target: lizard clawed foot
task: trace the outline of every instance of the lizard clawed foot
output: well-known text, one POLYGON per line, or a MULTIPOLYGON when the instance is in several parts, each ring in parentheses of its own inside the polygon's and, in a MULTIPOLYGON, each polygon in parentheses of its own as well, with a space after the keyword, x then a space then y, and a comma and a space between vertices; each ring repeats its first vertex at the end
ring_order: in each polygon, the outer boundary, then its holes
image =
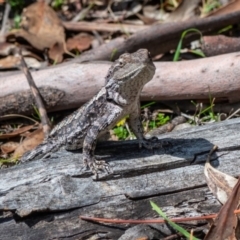
POLYGON ((162 141, 160 140, 156 137, 153 137, 149 139, 145 139, 145 138, 139 141, 139 146, 140 148, 144 147, 148 149, 159 148, 161 148, 163 145, 162 141))
POLYGON ((84 163, 87 168, 89 167, 91 171, 94 175, 96 178, 97 179, 98 179, 98 175, 100 169, 102 171, 106 170, 108 174, 112 173, 114 171, 110 168, 109 164, 102 160, 97 160, 93 158, 87 159, 86 157, 84 160, 84 163))

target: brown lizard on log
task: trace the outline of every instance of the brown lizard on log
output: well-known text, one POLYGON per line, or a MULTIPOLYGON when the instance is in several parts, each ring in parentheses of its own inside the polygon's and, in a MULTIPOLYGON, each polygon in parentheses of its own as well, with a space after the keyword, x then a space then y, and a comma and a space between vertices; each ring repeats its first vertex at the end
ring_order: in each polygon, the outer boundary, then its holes
POLYGON ((135 135, 139 141, 139 147, 143 146, 150 149, 161 145, 156 138, 144 139, 142 124, 140 120, 140 103, 139 99, 143 86, 153 78, 155 71, 155 67, 147 49, 141 49, 131 54, 127 53, 121 55, 112 65, 107 73, 105 85, 92 99, 55 126, 46 139, 33 150, 24 154, 20 160, 22 162, 29 161, 35 159, 43 158, 50 153, 55 152, 63 147, 67 150, 83 149, 83 158, 85 165, 89 167, 96 177, 99 169, 106 169, 109 173, 109 165, 104 161, 96 160, 94 154, 95 149, 98 138, 116 125, 116 123, 129 114, 129 125, 135 135))

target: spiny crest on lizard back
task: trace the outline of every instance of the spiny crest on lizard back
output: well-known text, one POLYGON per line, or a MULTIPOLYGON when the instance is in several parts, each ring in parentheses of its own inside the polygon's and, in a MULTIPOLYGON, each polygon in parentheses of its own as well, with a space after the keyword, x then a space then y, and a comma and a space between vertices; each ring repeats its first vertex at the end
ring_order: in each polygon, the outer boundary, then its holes
POLYGON ((154 69, 155 71, 155 66, 153 65, 149 52, 145 49, 141 49, 136 52, 132 54, 126 53, 121 55, 118 60, 116 60, 110 68, 106 77, 106 85, 110 80, 119 81, 125 81, 133 78, 139 74, 139 73, 147 70, 148 68, 152 73, 154 69))

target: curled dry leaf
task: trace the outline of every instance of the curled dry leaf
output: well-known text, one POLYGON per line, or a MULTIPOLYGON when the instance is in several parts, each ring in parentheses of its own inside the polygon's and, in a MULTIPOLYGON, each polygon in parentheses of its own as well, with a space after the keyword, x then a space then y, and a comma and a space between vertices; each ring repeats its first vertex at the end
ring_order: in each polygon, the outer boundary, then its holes
POLYGON ((56 14, 53 9, 43 2, 36 2, 28 7, 23 11, 21 25, 21 29, 15 30, 8 35, 9 38, 13 33, 17 37, 21 37, 25 39, 34 47, 39 50, 49 49, 52 53, 48 55, 52 60, 60 62, 63 58, 62 54, 67 53, 66 48, 64 27, 62 25, 60 20, 56 14), (53 51, 52 49, 57 47, 57 51, 53 51))
POLYGON ((13 155, 13 159, 17 159, 23 155, 24 153, 33 149, 43 141, 44 137, 44 135, 42 127, 40 128, 39 128, 30 134, 29 135, 29 136, 25 138, 22 142, 16 149, 13 155))
POLYGON ((211 166, 211 165, 208 160, 205 165, 204 173, 206 178, 207 183, 209 188, 217 199, 223 204, 225 204, 230 196, 232 192, 232 190, 236 184, 238 180, 235 178, 218 170, 211 166))
POLYGON ((238 180, 231 193, 231 194, 226 202, 223 206, 218 214, 218 215, 211 227, 204 240, 231 240, 236 239, 235 235, 235 231, 237 226, 237 218, 235 214, 234 215, 234 210, 238 208, 239 203, 240 193, 240 179, 238 179, 238 180))
MULTIPOLYGON (((239 229, 237 218, 235 214, 234 215, 234 210, 238 208, 239 204, 240 192, 240 179, 237 179, 231 176, 219 171, 210 165, 209 159, 208 159, 205 165, 204 173, 206 177, 207 183, 209 187, 212 192, 221 203, 224 204, 206 236, 203 240, 209 240, 213 239, 218 240, 235 240, 238 233, 239 229)), ((210 158, 211 154, 216 150, 216 145, 210 153, 208 158, 210 158)))
POLYGON ((17 142, 13 142, 11 141, 6 143, 1 145, 1 150, 3 154, 8 154, 14 151, 15 151, 15 150, 19 145, 19 143, 17 142))

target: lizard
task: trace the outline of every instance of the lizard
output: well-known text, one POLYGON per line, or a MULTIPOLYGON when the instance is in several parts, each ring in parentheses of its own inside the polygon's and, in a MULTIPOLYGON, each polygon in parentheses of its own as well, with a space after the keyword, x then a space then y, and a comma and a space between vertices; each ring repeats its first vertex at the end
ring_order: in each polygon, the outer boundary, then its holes
POLYGON ((106 169, 109 173, 109 165, 104 161, 96 160, 94 153, 98 138, 112 128, 123 118, 129 114, 129 125, 139 142, 139 147, 143 146, 149 149, 155 147, 159 147, 154 138, 150 139, 145 139, 143 133, 143 129, 140 117, 140 94, 144 85, 152 79, 155 73, 155 66, 152 61, 150 54, 147 49, 140 49, 132 54, 128 53, 122 54, 111 66, 108 71, 105 81, 105 85, 100 90, 93 98, 77 110, 68 116, 55 126, 47 137, 41 144, 31 151, 27 152, 20 158, 20 162, 24 162, 45 157, 51 153, 56 151, 65 146, 65 150, 74 150, 82 148, 83 160, 86 167, 89 167, 93 174, 97 176, 99 169, 106 169))

